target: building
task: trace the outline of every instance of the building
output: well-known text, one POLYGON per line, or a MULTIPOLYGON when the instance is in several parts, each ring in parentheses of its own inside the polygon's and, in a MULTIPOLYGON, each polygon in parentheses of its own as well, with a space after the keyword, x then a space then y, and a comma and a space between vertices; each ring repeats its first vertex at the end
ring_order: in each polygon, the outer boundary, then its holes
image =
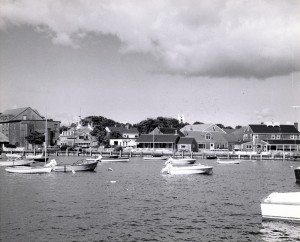
POLYGON ((300 134, 298 130, 298 124, 296 123, 293 125, 281 125, 278 123, 266 123, 264 124, 252 124, 247 127, 244 132, 243 141, 241 146, 243 151, 254 151, 258 152, 265 151, 300 151, 300 134))
POLYGON ((180 137, 178 134, 141 134, 136 141, 137 145, 137 149, 138 148, 146 150, 162 150, 171 151, 173 152, 177 150, 177 144, 180 137))
POLYGON ((5 136, 1 131, 0 134, 0 150, 1 152, 1 148, 3 147, 3 145, 9 144, 9 140, 7 136, 5 136))
POLYGON ((91 135, 91 133, 94 129, 92 124, 88 124, 87 126, 82 126, 82 121, 79 121, 78 125, 76 127, 72 127, 67 130, 62 132, 59 137, 60 142, 59 143, 60 146, 79 147, 84 148, 88 148, 98 146, 99 143, 95 137, 91 135))
POLYGON ((112 146, 117 147, 115 146, 126 147, 136 147, 136 139, 138 138, 139 134, 137 128, 129 128, 128 126, 126 127, 106 127, 105 129, 107 133, 107 137, 109 140, 109 145, 112 146))
POLYGON ((195 139, 190 137, 180 137, 180 138, 177 144, 177 150, 180 151, 197 152, 198 152, 198 145, 195 139))
POLYGON ((214 124, 198 124, 194 125, 187 125, 180 130, 184 135, 185 137, 194 138, 196 141, 198 145, 198 149, 201 150, 228 150, 229 146, 228 141, 226 138, 227 133, 222 129, 216 125, 214 124))
POLYGON ((8 137, 9 143, 18 147, 24 147, 28 149, 32 148, 32 145, 28 143, 26 137, 34 132, 38 132, 42 134, 48 133, 46 139, 48 146, 56 145, 59 135, 60 121, 54 121, 51 119, 47 119, 47 123, 44 116, 40 115, 38 111, 33 109, 29 107, 24 107, 26 108, 21 108, 8 110, 4 111, 0 116, 0 130, 4 135, 8 137), (47 133, 46 131, 46 124, 47 126, 47 133))

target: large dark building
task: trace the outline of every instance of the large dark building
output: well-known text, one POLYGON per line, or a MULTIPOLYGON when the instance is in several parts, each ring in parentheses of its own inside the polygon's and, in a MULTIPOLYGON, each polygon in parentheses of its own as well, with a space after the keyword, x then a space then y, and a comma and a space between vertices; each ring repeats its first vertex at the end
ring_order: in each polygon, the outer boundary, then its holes
POLYGON ((22 108, 7 110, 3 112, 0 116, 0 130, 4 135, 8 137, 9 143, 18 147, 25 147, 26 149, 31 148, 28 142, 25 137, 29 135, 34 132, 38 132, 45 135, 46 129, 46 122, 47 124, 47 145, 54 146, 59 138, 60 121, 54 121, 51 119, 47 119, 47 123, 45 117, 41 116, 38 111, 28 107, 25 108, 22 108))

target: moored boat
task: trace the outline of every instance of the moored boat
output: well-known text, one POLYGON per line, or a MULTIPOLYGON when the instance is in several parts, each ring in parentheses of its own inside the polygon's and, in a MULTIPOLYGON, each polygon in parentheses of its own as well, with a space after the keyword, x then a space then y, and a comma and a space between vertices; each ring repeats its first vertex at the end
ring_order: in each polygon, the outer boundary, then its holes
POLYGON ((272 193, 266 198, 261 202, 261 207, 262 219, 267 220, 282 220, 289 221, 300 222, 300 192, 279 193, 275 192, 273 193, 272 193))
POLYGON ((50 161, 54 163, 53 170, 53 171, 58 172, 64 172, 83 171, 94 171, 97 166, 98 162, 98 160, 96 159, 90 160, 84 159, 82 159, 72 164, 61 164, 57 165, 57 161, 53 160, 50 161))
POLYGON ((16 159, 21 158, 23 157, 19 154, 15 154, 13 153, 11 154, 6 154, 6 157, 9 159, 16 159))
POLYGON ((119 157, 121 156, 113 157, 104 157, 100 155, 98 158, 100 162, 125 162, 129 161, 129 158, 125 157, 119 157))
POLYGON ((149 157, 143 157, 144 160, 167 160, 168 158, 169 157, 161 156, 151 156, 149 157))
POLYGON ((40 167, 22 166, 17 166, 13 167, 9 167, 5 169, 8 172, 13 173, 30 174, 35 174, 50 173, 52 171, 52 167, 40 167))
POLYGON ((178 158, 175 159, 171 157, 168 157, 170 158, 166 161, 166 165, 169 161, 170 162, 174 165, 178 165, 193 164, 196 162, 196 159, 190 158, 180 158, 176 159, 178 158))
POLYGON ((28 160, 20 158, 16 158, 18 159, 10 159, 2 161, 0 161, 0 166, 7 166, 5 167, 14 166, 20 166, 29 165, 35 161, 33 160, 28 160))
POLYGON ((217 159, 217 156, 213 155, 209 155, 205 158, 208 159, 217 159))
POLYGON ((40 161, 47 161, 49 157, 46 157, 42 154, 35 155, 31 154, 27 155, 24 157, 29 160, 40 161))
POLYGON ((180 175, 193 174, 205 174, 209 175, 212 174, 213 167, 211 166, 199 165, 183 166, 175 167, 170 163, 168 163, 165 168, 164 167, 161 171, 161 173, 172 174, 170 175, 176 174, 180 175))
POLYGON ((239 160, 223 160, 217 159, 217 163, 220 164, 240 164, 241 161, 239 160))

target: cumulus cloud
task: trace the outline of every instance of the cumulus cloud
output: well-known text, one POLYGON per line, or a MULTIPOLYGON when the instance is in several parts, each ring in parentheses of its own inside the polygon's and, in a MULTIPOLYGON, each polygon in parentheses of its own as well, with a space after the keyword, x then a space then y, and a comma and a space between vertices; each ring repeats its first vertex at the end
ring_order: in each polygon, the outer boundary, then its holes
POLYGON ((12 1, 8 0, 0 0, 0 28, 25 24, 45 29, 51 33, 53 43, 78 47, 82 38, 90 33, 115 35, 122 42, 121 53, 135 52, 150 53, 162 63, 162 71, 182 75, 196 76, 257 78, 261 79, 288 74, 300 70, 300 30, 299 26, 300 18, 300 2, 296 0, 243 0, 239 1, 233 0, 213 0, 209 1, 187 0, 170 1, 130 0, 121 1, 107 0, 45 0, 41 1, 29 0, 12 1))

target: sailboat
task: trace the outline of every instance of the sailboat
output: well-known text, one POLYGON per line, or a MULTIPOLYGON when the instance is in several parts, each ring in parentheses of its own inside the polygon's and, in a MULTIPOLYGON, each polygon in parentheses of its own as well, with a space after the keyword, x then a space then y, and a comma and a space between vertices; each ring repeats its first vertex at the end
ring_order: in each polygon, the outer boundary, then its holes
POLYGON ((48 136, 47 127, 47 116, 46 114, 45 127, 45 165, 43 166, 17 166, 9 167, 5 169, 6 171, 12 173, 31 174, 38 174, 49 173, 52 171, 53 167, 56 164, 50 163, 51 164, 46 164, 47 158, 47 134, 48 136))

